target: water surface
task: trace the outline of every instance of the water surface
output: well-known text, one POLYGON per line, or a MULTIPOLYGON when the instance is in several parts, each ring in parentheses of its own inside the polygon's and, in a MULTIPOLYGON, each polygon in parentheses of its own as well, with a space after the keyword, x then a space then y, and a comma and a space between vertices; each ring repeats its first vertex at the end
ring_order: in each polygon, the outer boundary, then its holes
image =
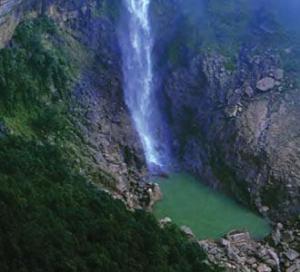
POLYGON ((270 226, 265 220, 253 212, 243 207, 223 194, 216 192, 205 186, 191 176, 186 174, 172 174, 168 179, 159 179, 158 181, 164 196, 163 200, 157 203, 154 208, 154 213, 158 219, 169 217, 179 226, 186 225, 190 227, 199 239, 215 238, 219 238, 234 229, 245 230, 249 231, 254 238, 262 238, 270 233, 270 226))

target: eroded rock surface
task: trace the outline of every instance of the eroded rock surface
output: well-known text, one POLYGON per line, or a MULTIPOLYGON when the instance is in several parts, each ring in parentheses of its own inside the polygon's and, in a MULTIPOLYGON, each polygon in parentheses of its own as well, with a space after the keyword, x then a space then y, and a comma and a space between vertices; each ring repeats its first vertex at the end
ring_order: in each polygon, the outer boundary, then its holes
POLYGON ((236 271, 249 272, 247 271, 267 272, 278 271, 276 272, 295 271, 299 271, 300 267, 300 253, 296 250, 299 250, 300 240, 299 229, 295 226, 292 227, 292 231, 288 228, 292 226, 283 226, 281 223, 274 231, 273 234, 280 229, 279 231, 286 234, 292 232, 292 238, 290 235, 280 238, 280 242, 275 245, 273 240, 269 237, 261 241, 257 241, 251 238, 248 232, 233 231, 220 240, 216 241, 209 240, 199 241, 199 245, 208 253, 210 261, 213 263, 221 264, 227 271, 236 271))
POLYGON ((235 71, 228 71, 225 66, 226 58, 220 55, 213 54, 198 56, 192 59, 187 67, 182 67, 170 72, 164 83, 163 88, 169 108, 168 114, 175 138, 174 146, 179 162, 185 169, 203 177, 212 187, 219 187, 232 194, 243 203, 257 208, 261 213, 272 217, 293 216, 297 215, 300 210, 299 196, 300 184, 300 145, 299 130, 300 111, 299 88, 294 88, 293 79, 284 74, 275 54, 266 53, 260 56, 253 56, 251 51, 246 51, 241 54, 239 61, 239 69, 235 71), (261 78, 267 79, 264 86, 269 92, 262 92, 256 88, 261 85, 261 78))
MULTIPOLYGON (((107 9, 108 2, 95 0, 79 1, 45 0, 41 1, 33 0, 6 0, 0 2, 0 46, 8 45, 15 28, 23 20, 42 15, 46 15, 53 19, 66 36, 64 37, 69 44, 71 58, 73 58, 78 70, 78 76, 73 79, 71 95, 62 102, 68 105, 72 122, 74 126, 73 132, 77 142, 81 146, 77 146, 78 152, 78 164, 81 168, 81 173, 87 176, 91 182, 115 192, 135 207, 146 206, 146 203, 138 203, 141 198, 138 194, 131 197, 130 193, 137 187, 146 187, 142 190, 149 190, 143 181, 146 170, 142 147, 123 98, 122 75, 122 70, 121 58, 117 35, 117 25, 118 7, 114 1, 110 1, 107 9)), ((54 93, 60 90, 53 90, 54 93)))

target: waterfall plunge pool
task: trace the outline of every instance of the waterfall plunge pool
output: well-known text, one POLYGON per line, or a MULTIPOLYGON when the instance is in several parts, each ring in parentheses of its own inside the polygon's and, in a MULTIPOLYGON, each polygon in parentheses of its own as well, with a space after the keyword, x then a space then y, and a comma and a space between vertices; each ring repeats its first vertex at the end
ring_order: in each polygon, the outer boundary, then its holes
POLYGON ((223 236, 232 230, 245 230, 250 232, 251 236, 258 239, 262 239, 270 233, 271 229, 267 221, 253 212, 243 207, 233 200, 218 192, 215 192, 195 179, 191 176, 186 174, 172 174, 167 178, 162 178, 155 181, 160 185, 163 195, 163 200, 157 203, 154 208, 154 214, 159 219, 169 217, 179 226, 185 225, 191 228, 198 239, 216 239, 223 236))

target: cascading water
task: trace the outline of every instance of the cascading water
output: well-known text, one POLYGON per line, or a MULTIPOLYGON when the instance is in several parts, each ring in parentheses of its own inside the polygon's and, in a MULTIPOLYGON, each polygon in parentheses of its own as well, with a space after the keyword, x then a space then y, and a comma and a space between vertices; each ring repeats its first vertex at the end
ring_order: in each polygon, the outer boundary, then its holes
POLYGON ((125 101, 130 111, 138 133, 141 139, 145 154, 148 166, 156 165, 163 169, 169 163, 165 131, 155 94, 152 60, 153 38, 150 24, 149 13, 150 0, 123 0, 126 10, 126 15, 121 25, 120 38, 120 45, 122 50, 123 62, 124 85, 125 101))

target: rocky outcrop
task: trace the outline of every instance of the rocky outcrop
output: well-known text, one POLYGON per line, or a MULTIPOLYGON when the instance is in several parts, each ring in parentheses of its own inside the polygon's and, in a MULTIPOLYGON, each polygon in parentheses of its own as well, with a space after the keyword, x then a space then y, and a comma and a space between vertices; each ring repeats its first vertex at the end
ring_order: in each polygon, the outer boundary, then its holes
POLYGON ((115 10, 114 2, 110 2, 109 10, 105 1, 97 1, 93 0, 87 1, 57 1, 49 2, 45 10, 66 32, 78 42, 82 49, 76 49, 81 66, 80 76, 76 81, 72 96, 70 109, 72 113, 74 125, 79 129, 78 137, 82 140, 85 153, 83 160, 87 164, 88 174, 93 182, 112 188, 123 196, 134 206, 139 206, 140 197, 134 194, 135 200, 130 194, 139 183, 143 183, 143 177, 146 172, 144 156, 138 136, 133 126, 129 112, 124 102, 122 84, 121 59, 116 30, 116 23, 117 10, 115 10), (103 185, 103 178, 108 181, 103 185), (107 178, 102 176, 107 174, 107 178))
MULTIPOLYGON (((121 60, 116 30, 119 4, 115 1, 97 0, 78 1, 46 0, 41 1, 31 0, 6 0, 0 2, 0 46, 8 44, 16 26, 25 19, 42 15, 46 15, 54 20, 66 37, 63 38, 68 42, 69 52, 78 76, 73 79, 72 89, 70 97, 65 97, 63 103, 68 104, 71 122, 74 126, 73 132, 76 139, 78 154, 77 161, 81 168, 82 174, 88 176, 91 181, 103 187, 111 189, 116 192, 135 207, 151 205, 154 197, 150 197, 149 203, 140 203, 142 198, 138 195, 129 196, 138 187, 143 187, 143 180, 146 173, 145 162, 141 145, 123 98, 121 60)), ((145 185, 144 191, 150 189, 145 185)))
POLYGON ((257 82, 256 86, 258 90, 263 91, 267 91, 273 89, 275 86, 275 82, 274 78, 270 77, 266 77, 262 79, 257 82))
POLYGON ((241 51, 238 62, 238 69, 231 71, 226 68, 227 59, 221 55, 216 54, 200 55, 192 59, 188 67, 175 69, 166 79, 163 88, 170 111, 166 112, 169 116, 175 137, 174 148, 183 168, 203 177, 210 185, 221 188, 237 197, 240 201, 257 208, 260 212, 273 218, 285 216, 286 217, 297 215, 300 209, 299 197, 300 157, 299 121, 300 113, 299 89, 295 88, 292 78, 280 68, 279 58, 275 54, 269 53, 262 55, 255 55, 250 51, 241 51))
POLYGON ((223 7, 216 1, 202 1, 201 11, 191 9, 192 3, 201 1, 187 1, 175 0, 171 2, 160 0, 154 0, 153 5, 153 23, 158 32, 162 29, 167 29, 157 40, 156 52, 157 82, 161 84, 159 93, 161 106, 170 123, 174 155, 178 158, 179 167, 201 177, 211 186, 222 190, 234 196, 241 202, 258 210, 266 216, 276 218, 297 216, 300 210, 299 195, 299 176, 300 172, 299 159, 299 148, 300 144, 299 133, 299 88, 295 84, 298 77, 294 63, 292 69, 287 64, 286 59, 299 58, 292 46, 280 47, 275 40, 287 34, 280 32, 284 27, 274 24, 272 33, 263 26, 276 21, 267 10, 271 8, 264 3, 256 10, 244 10, 246 18, 252 18, 250 23, 246 28, 248 33, 243 33, 244 26, 239 26, 240 15, 236 11, 241 3, 236 0, 236 9, 223 7), (230 14, 231 18, 236 18, 237 22, 234 27, 227 19, 225 14, 230 14), (169 27, 170 23, 176 27, 169 27))
MULTIPOLYGON (((217 265, 221 267, 226 271, 231 272, 235 271, 244 272, 298 272, 300 268, 300 235, 299 222, 286 222, 285 224, 277 223, 272 232, 268 237, 260 240, 253 239, 247 231, 239 230, 232 230, 221 239, 213 240, 198 240, 191 229, 187 226, 182 226, 181 231, 191 240, 195 242, 205 251, 208 256, 209 263, 212 265, 217 265)), ((164 228, 172 223, 172 219, 168 217, 159 220, 160 227, 164 228)))
POLYGON ((6 45, 11 38, 13 34, 14 30, 21 20, 25 17, 29 17, 40 12, 42 4, 40 4, 44 1, 28 0, 1 0, 0 3, 0 48, 6 45))
POLYGON ((295 272, 300 270, 300 256, 299 252, 300 240, 300 233, 297 225, 289 224, 284 226, 279 222, 270 237, 262 241, 252 240, 248 232, 233 231, 220 240, 216 241, 207 240, 203 241, 199 241, 199 245, 208 253, 211 262, 220 264, 229 271, 254 271, 261 272, 282 271, 295 272))
POLYGON ((199 244, 209 255, 210 262, 221 264, 227 271, 244 271, 242 272, 251 271, 264 272, 281 271, 279 258, 274 248, 251 239, 249 233, 236 231, 230 233, 224 238, 219 241, 214 242, 208 240, 199 242, 199 244))

